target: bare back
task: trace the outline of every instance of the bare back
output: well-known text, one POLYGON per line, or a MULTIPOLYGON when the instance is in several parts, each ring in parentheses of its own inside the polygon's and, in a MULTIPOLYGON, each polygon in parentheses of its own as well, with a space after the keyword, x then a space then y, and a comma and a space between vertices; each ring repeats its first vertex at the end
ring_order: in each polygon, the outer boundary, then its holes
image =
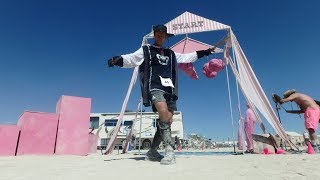
POLYGON ((320 108, 311 97, 307 95, 299 93, 295 93, 293 94, 286 99, 291 99, 289 100, 293 101, 298 104, 302 111, 304 111, 308 108, 318 108, 318 109, 320 108))

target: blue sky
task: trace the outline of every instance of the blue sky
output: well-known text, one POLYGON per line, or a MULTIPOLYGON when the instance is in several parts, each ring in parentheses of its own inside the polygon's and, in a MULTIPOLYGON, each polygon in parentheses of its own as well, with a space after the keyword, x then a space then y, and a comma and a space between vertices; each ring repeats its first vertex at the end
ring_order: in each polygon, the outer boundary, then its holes
MULTIPOLYGON (((188 1, 116 1, 112 2, 99 0, 85 1, 58 0, 46 1, 35 0, 25 1, 0 1, 0 100, 0 124, 15 124, 23 111, 28 110, 47 112, 55 112, 56 103, 61 95, 79 96, 92 98, 92 112, 119 112, 121 108, 131 77, 133 69, 106 68, 106 60, 113 56, 133 52, 140 47, 143 36, 150 32, 152 25, 165 23, 186 11, 231 26, 271 104, 274 105, 271 99, 271 93, 282 94, 285 90, 294 88, 303 93, 309 94, 316 99, 320 99, 319 71, 320 65, 319 58, 320 26, 318 22, 320 2, 313 0, 304 2, 295 0, 271 1, 188 1)), ((201 72, 201 68, 205 62, 213 58, 222 58, 222 55, 213 55, 208 58, 203 58, 195 63, 200 79, 196 81, 190 79, 180 71, 178 109, 183 112, 185 133, 195 132, 213 139, 221 139, 232 138, 232 129, 226 79, 226 71, 221 71, 215 79, 207 79, 201 72)), ((296 131, 300 133, 304 132, 303 116, 287 114, 281 109, 280 115, 284 128, 288 131, 296 131)), ((222 38, 221 34, 212 32, 195 34, 189 36, 209 44, 214 44, 222 38)), ((233 108, 236 128, 238 116, 235 81, 229 68, 233 108)), ((127 109, 135 110, 140 96, 140 90, 137 82, 134 88, 127 109)), ((174 41, 185 37, 179 36, 165 44, 169 46, 173 45, 174 41)), ((269 133, 274 132, 267 121, 263 119, 269 133)), ((285 104, 286 109, 296 108, 295 104, 285 104)), ((242 115, 244 113, 243 98, 241 98, 242 115)), ((259 133, 259 127, 255 127, 259 133)))

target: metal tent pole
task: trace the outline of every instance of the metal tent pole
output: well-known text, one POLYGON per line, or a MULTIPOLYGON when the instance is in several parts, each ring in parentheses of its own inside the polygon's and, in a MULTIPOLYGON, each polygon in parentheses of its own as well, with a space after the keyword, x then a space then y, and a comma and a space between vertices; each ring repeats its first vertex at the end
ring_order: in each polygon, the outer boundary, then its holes
POLYGON ((227 78, 228 94, 229 98, 230 114, 231 118, 232 130, 233 141, 234 149, 234 154, 235 152, 235 148, 234 133, 234 122, 233 118, 232 103, 230 91, 229 75, 228 74, 228 66, 226 66, 226 74, 227 78))
POLYGON ((142 122, 142 103, 140 103, 140 120, 139 135, 139 152, 138 152, 140 156, 141 154, 141 150, 140 152, 141 148, 141 136, 142 122))

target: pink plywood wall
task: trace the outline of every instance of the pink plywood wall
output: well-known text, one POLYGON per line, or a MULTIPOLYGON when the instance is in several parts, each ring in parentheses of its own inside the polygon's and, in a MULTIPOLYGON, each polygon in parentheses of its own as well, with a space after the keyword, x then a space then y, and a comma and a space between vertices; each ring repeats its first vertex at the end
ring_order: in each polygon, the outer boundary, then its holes
POLYGON ((18 126, 14 125, 0 125, 0 156, 15 156, 16 152, 16 149, 20 130, 18 126))
POLYGON ((21 131, 17 151, 17 155, 27 155, 31 154, 38 155, 49 155, 54 154, 54 150, 57 130, 58 120, 58 114, 52 113, 25 111, 20 117, 18 121, 18 125, 21 131))
POLYGON ((63 95, 59 100, 56 107, 57 111, 56 111, 59 116, 59 120, 57 137, 55 153, 58 154, 86 155, 88 154, 89 144, 89 136, 88 131, 90 119, 91 103, 91 99, 87 98, 71 96, 67 96, 63 95))
POLYGON ((95 153, 97 152, 97 148, 98 136, 94 134, 89 134, 88 141, 89 144, 88 149, 88 153, 95 153))

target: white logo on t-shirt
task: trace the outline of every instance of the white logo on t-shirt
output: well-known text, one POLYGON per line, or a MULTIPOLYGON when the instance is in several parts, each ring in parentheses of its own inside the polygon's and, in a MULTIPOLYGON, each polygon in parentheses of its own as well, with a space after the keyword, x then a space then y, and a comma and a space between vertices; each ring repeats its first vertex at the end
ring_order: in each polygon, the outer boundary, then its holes
POLYGON ((168 63, 169 57, 168 56, 164 56, 159 54, 156 54, 156 58, 157 57, 160 64, 163 65, 167 65, 168 63))

